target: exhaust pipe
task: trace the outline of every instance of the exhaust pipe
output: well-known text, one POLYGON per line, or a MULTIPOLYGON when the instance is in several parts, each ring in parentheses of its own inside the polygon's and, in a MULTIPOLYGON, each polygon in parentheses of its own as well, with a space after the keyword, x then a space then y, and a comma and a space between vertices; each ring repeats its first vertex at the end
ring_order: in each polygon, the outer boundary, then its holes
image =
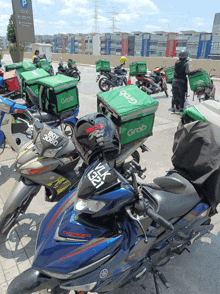
POLYGON ((113 87, 115 86, 115 84, 109 80, 107 78, 105 82, 113 87))
POLYGON ((145 92, 149 94, 152 94, 153 92, 153 91, 144 86, 142 86, 141 89, 145 92))

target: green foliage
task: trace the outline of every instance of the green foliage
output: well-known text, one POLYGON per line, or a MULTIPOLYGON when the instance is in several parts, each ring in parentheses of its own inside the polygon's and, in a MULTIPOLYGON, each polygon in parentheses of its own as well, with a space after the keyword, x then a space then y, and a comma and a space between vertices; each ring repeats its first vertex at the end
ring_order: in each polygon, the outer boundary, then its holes
POLYGON ((10 17, 8 26, 7 27, 7 40, 12 43, 16 43, 15 27, 14 22, 13 13, 10 17))
POLYGON ((0 54, 0 60, 3 59, 3 55, 4 56, 1 52, 0 54))
MULTIPOLYGON (((9 47, 8 48, 9 51, 17 51, 17 47, 16 44, 14 44, 9 47)), ((27 48, 22 44, 20 44, 20 47, 21 51, 26 51, 27 48)))
MULTIPOLYGON (((17 51, 16 39, 15 28, 13 14, 10 16, 9 23, 7 29, 7 40, 13 44, 9 47, 8 48, 9 51, 17 51)), ((26 51, 27 48, 22 44, 20 44, 20 50, 22 51, 26 51)))

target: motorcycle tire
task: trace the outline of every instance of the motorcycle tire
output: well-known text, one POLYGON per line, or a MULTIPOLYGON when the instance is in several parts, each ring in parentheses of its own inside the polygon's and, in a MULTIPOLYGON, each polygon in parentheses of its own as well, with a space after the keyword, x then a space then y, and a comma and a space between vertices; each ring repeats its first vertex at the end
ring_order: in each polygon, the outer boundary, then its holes
POLYGON ((128 84, 128 81, 126 77, 125 76, 124 81, 125 86, 129 85, 128 84))
POLYGON ((167 85, 168 84, 164 83, 164 91, 166 95, 167 98, 169 96, 168 91, 167 85))
POLYGON ((79 82, 81 78, 79 74, 78 73, 74 73, 73 72, 72 77, 78 80, 78 82, 79 82))
POLYGON ((73 124, 70 122, 63 122, 62 125, 62 129, 61 128, 61 126, 58 126, 58 128, 62 130, 69 139, 72 139, 73 138, 74 130, 74 124, 73 124))
POLYGON ((4 234, 8 232, 13 226, 17 219, 20 214, 21 214, 22 208, 24 208, 26 203, 29 201, 29 197, 23 201, 13 212, 8 214, 6 213, 1 216, 0 225, 0 234, 4 234))
POLYGON ((102 92, 106 92, 110 90, 110 85, 106 83, 107 78, 106 80, 106 78, 101 78, 99 81, 99 87, 102 92))

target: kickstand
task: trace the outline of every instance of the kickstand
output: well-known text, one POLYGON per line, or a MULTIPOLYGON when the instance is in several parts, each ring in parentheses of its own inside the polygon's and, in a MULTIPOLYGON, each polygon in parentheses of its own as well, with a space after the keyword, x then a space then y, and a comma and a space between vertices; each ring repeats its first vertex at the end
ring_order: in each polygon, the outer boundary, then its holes
POLYGON ((162 294, 162 292, 157 281, 157 276, 155 271, 153 271, 153 275, 154 281, 155 286, 156 294, 162 294))
POLYGON ((159 278, 163 284, 164 284, 166 288, 169 288, 170 286, 166 278, 165 277, 158 269, 155 268, 153 269, 152 270, 155 286, 156 292, 156 294, 161 294, 162 292, 159 285, 157 281, 157 278, 159 278))

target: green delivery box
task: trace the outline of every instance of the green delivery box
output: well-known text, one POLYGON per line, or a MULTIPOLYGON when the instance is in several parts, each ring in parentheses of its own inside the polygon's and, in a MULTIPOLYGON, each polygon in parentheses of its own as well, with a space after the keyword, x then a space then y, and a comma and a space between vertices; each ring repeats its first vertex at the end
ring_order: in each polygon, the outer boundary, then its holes
POLYGON ((145 61, 141 62, 136 62, 138 61, 131 63, 129 64, 130 74, 132 76, 139 74, 146 74, 147 70, 146 62, 145 61))
POLYGON ((22 83, 21 88, 21 95, 25 94, 24 95, 24 97, 28 104, 31 105, 32 105, 32 103, 29 98, 28 94, 26 92, 26 86, 29 86, 32 91, 34 92, 37 97, 39 97, 38 86, 38 80, 46 77, 50 76, 45 70, 41 69, 36 69, 36 70, 24 72, 20 74, 21 79, 22 83))
POLYGON ((25 61, 24 63, 23 61, 23 68, 24 72, 29 71, 35 70, 36 68, 34 64, 30 62, 25 61))
POLYGON ((51 68, 50 64, 48 60, 42 60, 38 62, 37 65, 38 67, 44 69, 46 71, 50 70, 51 68))
POLYGON ((19 73, 24 71, 23 66, 23 62, 18 62, 20 63, 14 63, 5 65, 4 68, 5 66, 5 71, 8 72, 13 70, 17 70, 19 73))
POLYGON ((110 66, 110 61, 103 59, 99 59, 101 60, 96 61, 96 72, 103 71, 107 71, 107 72, 111 71, 110 66))
POLYGON ((170 67, 168 67, 164 69, 165 74, 167 83, 172 83, 174 76, 174 66, 170 67))
POLYGON ((194 91, 195 91, 197 87, 201 87, 208 86, 210 83, 210 79, 208 73, 205 71, 204 71, 191 75, 188 76, 191 90, 194 91))
POLYGON ((154 117, 159 103, 152 98, 147 94, 134 85, 130 85, 116 89, 108 92, 104 92, 97 95, 97 104, 98 112, 101 112, 111 118, 111 119, 117 127, 120 135, 121 144, 124 145, 141 139, 152 135, 152 131, 154 122, 154 117))
POLYGON ((52 76, 43 79, 39 81, 38 85, 39 91, 39 96, 40 108, 44 111, 56 116, 63 117, 73 112, 79 105, 78 94, 78 90, 77 86, 78 80, 61 74, 60 75, 52 76))

